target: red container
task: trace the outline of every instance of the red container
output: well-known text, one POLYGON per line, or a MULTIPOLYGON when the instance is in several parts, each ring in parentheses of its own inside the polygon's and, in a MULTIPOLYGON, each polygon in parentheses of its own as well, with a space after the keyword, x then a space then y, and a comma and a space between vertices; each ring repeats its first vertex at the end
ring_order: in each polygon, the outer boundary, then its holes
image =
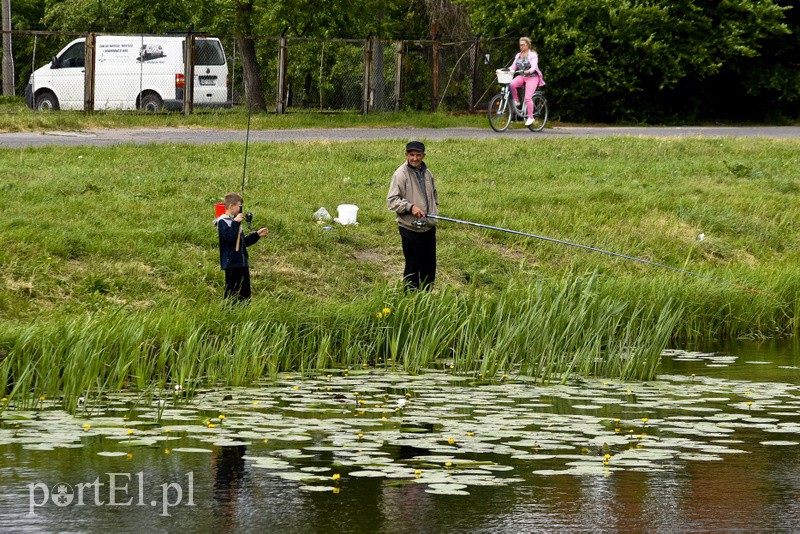
POLYGON ((221 215, 225 214, 226 211, 224 202, 220 202, 215 204, 215 211, 216 217, 220 217, 221 215))

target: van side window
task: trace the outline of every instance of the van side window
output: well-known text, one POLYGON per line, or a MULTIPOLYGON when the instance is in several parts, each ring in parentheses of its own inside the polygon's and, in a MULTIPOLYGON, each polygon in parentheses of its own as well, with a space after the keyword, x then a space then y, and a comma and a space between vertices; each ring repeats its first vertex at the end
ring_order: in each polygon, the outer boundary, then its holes
POLYGON ((59 59, 59 67, 61 68, 84 67, 85 63, 85 44, 81 42, 82 43, 76 43, 64 52, 59 59))

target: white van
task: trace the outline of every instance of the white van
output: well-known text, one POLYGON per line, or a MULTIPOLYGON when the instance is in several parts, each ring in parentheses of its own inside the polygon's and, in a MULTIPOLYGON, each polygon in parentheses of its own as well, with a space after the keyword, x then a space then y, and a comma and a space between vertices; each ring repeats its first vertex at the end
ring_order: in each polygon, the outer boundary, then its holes
MULTIPOLYGON (((183 107, 184 85, 184 56, 185 36, 109 36, 96 36, 94 110, 128 110, 139 109, 153 111, 161 109, 179 110, 183 107)), ((85 56, 85 37, 71 42, 54 57, 49 65, 41 67, 32 73, 25 91, 25 99, 29 108, 40 110, 84 110, 85 56)), ((220 39, 195 37, 194 106, 230 107, 228 69, 225 54, 220 39)))

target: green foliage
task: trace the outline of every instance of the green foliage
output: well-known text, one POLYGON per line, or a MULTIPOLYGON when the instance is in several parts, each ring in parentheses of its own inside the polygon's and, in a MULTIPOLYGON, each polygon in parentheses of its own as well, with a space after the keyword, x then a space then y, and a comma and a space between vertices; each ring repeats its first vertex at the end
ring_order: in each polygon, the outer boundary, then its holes
POLYGON ((733 2, 708 2, 704 0, 651 0, 640 2, 554 0, 521 4, 507 1, 463 0, 469 6, 475 30, 487 36, 530 35, 539 54, 553 109, 569 120, 632 121, 694 120, 708 116, 745 119, 761 118, 777 104, 785 115, 796 116, 800 102, 800 79, 797 18, 787 19, 787 12, 797 11, 772 0, 744 0, 733 2))

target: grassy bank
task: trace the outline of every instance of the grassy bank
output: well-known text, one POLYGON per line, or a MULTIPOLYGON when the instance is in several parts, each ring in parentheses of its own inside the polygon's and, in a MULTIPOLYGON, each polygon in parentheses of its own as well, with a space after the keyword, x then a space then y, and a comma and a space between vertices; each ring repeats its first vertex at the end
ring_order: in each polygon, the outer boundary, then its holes
POLYGON ((251 145, 245 208, 255 213, 255 226, 268 225, 272 233, 250 250, 255 296, 249 309, 229 311, 220 306, 221 285, 212 203, 241 186, 242 145, 45 148, 0 151, 0 200, 3 206, 0 308, 0 392, 17 396, 64 393, 66 397, 130 385, 244 383, 260 375, 346 366, 402 365, 414 371, 437 365, 486 376, 519 372, 557 381, 574 374, 650 378, 663 346, 735 336, 796 335, 800 292, 798 177, 800 142, 794 140, 662 139, 613 139, 430 142, 427 162, 437 177, 442 215, 563 239, 683 268, 760 291, 756 293, 731 285, 537 240, 448 223, 440 225, 438 289, 431 295, 404 295, 394 286, 403 269, 398 234, 384 203, 389 177, 402 160, 402 143, 380 142, 251 145), (310 217, 322 205, 333 213, 339 203, 359 204, 359 226, 325 230, 310 217))
MULTIPOLYGON (((173 112, 154 113, 126 112, 96 112, 90 115, 75 111, 37 112, 28 109, 21 100, 14 103, 0 103, 0 132, 63 130, 67 131, 115 128, 200 128, 245 129, 248 120, 246 107, 237 107, 232 109, 202 110, 188 116, 173 112)), ((279 115, 273 112, 251 114, 251 129, 343 128, 348 127, 415 127, 434 128, 457 127, 487 127, 485 111, 473 113, 383 112, 364 115, 354 111, 342 112, 317 112, 305 110, 291 110, 285 114, 279 115)))

